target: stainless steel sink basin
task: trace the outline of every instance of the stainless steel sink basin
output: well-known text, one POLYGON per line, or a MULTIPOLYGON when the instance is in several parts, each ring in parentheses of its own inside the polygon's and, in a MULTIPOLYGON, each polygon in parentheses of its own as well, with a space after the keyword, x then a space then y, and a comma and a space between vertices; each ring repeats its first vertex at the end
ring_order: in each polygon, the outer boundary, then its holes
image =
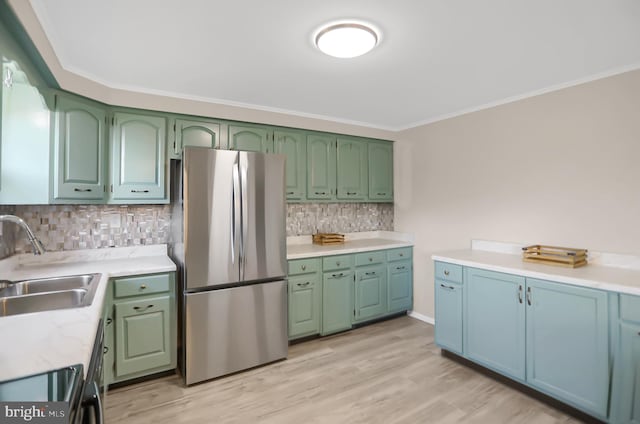
POLYGON ((0 316, 14 315, 18 314, 88 306, 92 303, 100 278, 100 274, 86 274, 83 275, 27 280, 13 283, 5 282, 0 290, 0 316))

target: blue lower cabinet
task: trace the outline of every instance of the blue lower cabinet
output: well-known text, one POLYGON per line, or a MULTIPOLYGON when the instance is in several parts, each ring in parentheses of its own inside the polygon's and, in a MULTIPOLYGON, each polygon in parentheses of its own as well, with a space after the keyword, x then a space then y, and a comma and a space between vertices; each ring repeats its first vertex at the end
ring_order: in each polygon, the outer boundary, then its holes
POLYGON ((464 340, 465 353, 468 358, 492 369, 515 379, 523 381, 525 377, 525 312, 524 295, 525 281, 524 277, 472 268, 466 268, 464 278, 465 283, 464 340))
POLYGON ((527 278, 526 283, 527 382, 539 390, 601 418, 606 418, 609 388, 609 344, 607 294, 602 291, 527 278))
POLYGON ((462 284, 448 282, 441 280, 435 280, 435 299, 435 343, 442 348, 458 354, 463 354, 463 289, 462 284))

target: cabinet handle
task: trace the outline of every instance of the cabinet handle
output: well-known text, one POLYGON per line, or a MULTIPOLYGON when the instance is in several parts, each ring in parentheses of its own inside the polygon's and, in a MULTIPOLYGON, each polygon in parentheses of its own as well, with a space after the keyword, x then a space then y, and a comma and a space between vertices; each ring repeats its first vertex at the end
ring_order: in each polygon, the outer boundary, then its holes
POLYGON ((356 192, 348 192, 345 194, 350 195, 355 195, 358 193, 356 192))
POLYGON ((306 269, 306 265, 302 265, 301 268, 302 271, 305 271, 306 269))
POLYGON ((307 282, 303 283, 298 283, 296 284, 300 287, 305 287, 309 285, 310 283, 311 282, 307 282))
POLYGON ((519 285, 518 290, 518 299, 520 304, 524 303, 523 302, 523 289, 522 285, 519 285))
POLYGON ((373 260, 373 258, 371 257, 369 257, 369 262, 372 262, 373 260))
POLYGON ((400 253, 399 256, 402 257, 404 256, 403 253, 400 253))
POLYGON ((74 192, 90 192, 93 190, 89 188, 85 189, 74 188, 74 192))
POLYGON ((531 287, 527 287, 527 304, 530 306, 532 303, 531 299, 532 295, 531 291, 531 287))
POLYGON ((104 346, 103 349, 103 354, 107 354, 109 350, 109 347, 108 346, 104 346))
POLYGON ((109 325, 113 322, 112 317, 111 319, 110 317, 106 319, 106 325, 109 325))
POLYGON ((144 284, 141 284, 140 289, 143 290, 147 288, 148 287, 144 284))
POLYGON ((316 195, 326 195, 326 192, 315 192, 316 195))
POLYGON ((365 272, 365 275, 377 275, 377 272, 365 272))
POLYGON ((382 196, 388 194, 386 193, 377 193, 378 196, 382 196))
POLYGON ((293 192, 288 192, 285 194, 289 195, 293 195, 295 193, 293 192))
POLYGON ((340 260, 339 262, 338 260, 336 263, 336 266, 340 266, 341 264, 340 260))
POLYGON ((144 307, 136 306, 132 308, 137 311, 144 310, 151 308, 155 305, 152 304, 150 304, 144 307))
POLYGON ((344 276, 344 273, 340 273, 338 274, 332 274, 332 277, 335 278, 340 278, 344 276))
POLYGON ((444 269, 446 270, 444 270, 444 275, 447 276, 450 274, 449 270, 444 269))
POLYGON ((449 290, 454 290, 456 289, 452 286, 448 286, 443 284, 440 284, 441 287, 449 290))
POLYGON ((400 270, 405 269, 405 266, 400 266, 402 267, 398 267, 395 269, 400 270))
POLYGON ((145 189, 146 190, 136 190, 132 189, 131 192, 132 193, 149 193, 149 190, 145 189))

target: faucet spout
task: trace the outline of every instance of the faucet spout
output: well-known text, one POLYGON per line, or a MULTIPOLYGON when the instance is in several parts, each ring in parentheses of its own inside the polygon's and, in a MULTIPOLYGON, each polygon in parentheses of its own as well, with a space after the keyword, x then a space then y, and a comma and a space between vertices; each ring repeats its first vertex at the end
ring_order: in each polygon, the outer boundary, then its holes
POLYGON ((0 215, 0 222, 12 222, 24 229, 27 235, 28 240, 32 246, 34 255, 41 255, 45 253, 45 249, 41 241, 37 238, 33 232, 29 227, 24 220, 14 215, 0 215))

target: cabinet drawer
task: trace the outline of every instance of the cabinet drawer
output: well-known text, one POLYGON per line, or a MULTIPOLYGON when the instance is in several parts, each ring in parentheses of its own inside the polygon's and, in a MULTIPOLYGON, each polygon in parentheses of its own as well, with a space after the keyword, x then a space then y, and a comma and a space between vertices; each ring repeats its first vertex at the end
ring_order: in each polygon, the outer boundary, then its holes
POLYGON ((157 293, 167 292, 170 288, 170 274, 156 274, 154 275, 148 275, 118 279, 114 280, 114 295, 116 298, 121 297, 136 296, 157 293))
POLYGON ((410 259, 412 258, 412 250, 411 246, 406 248, 394 249, 387 251, 387 261, 391 262, 394 261, 410 259))
POLYGON ((302 276, 289 279, 290 292, 294 292, 311 289, 319 285, 320 275, 316 273, 316 275, 302 276))
POLYGON ((355 260, 356 266, 361 266, 366 265, 377 264, 385 262, 386 258, 385 251, 373 251, 371 252, 361 253, 355 255, 355 260))
POLYGON ((335 270, 346 269, 351 267, 353 263, 353 255, 338 255, 336 256, 324 257, 322 267, 323 265, 323 271, 328 271, 335 270))
POLYGON ((640 296, 636 296, 623 294, 620 294, 620 315, 621 319, 640 323, 640 296))
POLYGON ((453 282, 462 283, 462 266, 448 263, 439 262, 435 262, 435 274, 436 278, 453 282))
POLYGON ((309 259, 292 260, 288 262, 288 275, 295 275, 300 274, 313 273, 318 272, 320 268, 320 259, 314 258, 309 259))

